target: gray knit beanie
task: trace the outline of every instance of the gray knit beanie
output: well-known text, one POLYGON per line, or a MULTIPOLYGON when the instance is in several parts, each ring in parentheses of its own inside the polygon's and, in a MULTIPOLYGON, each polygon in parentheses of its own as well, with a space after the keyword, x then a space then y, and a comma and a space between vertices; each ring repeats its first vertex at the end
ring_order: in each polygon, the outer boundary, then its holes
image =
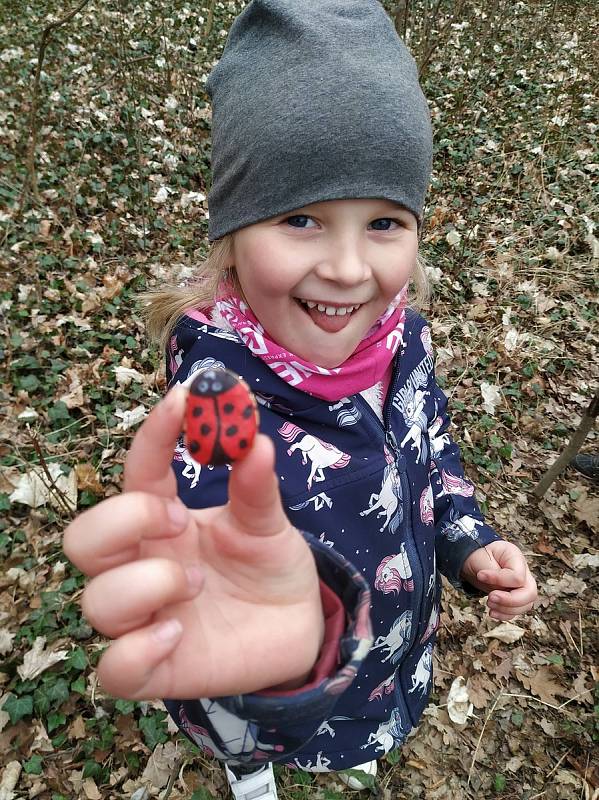
POLYGON ((212 241, 238 229, 309 204, 332 199, 363 198, 386 198, 407 208, 421 221, 425 195, 431 174, 432 136, 429 111, 418 81, 416 65, 379 0, 252 0, 232 25, 221 60, 213 70, 206 84, 213 103, 212 146, 213 185, 209 194, 209 237, 212 241))

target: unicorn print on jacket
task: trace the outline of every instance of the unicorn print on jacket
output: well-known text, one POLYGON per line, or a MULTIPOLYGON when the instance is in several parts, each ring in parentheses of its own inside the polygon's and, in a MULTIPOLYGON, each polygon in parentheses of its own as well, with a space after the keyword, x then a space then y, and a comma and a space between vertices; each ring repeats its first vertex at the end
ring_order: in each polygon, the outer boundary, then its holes
POLYGON ((389 632, 386 636, 378 636, 371 648, 372 651, 381 648, 387 649, 387 654, 383 659, 383 663, 390 660, 394 663, 398 663, 409 644, 412 624, 412 610, 406 610, 402 615, 395 620, 389 632))
POLYGON ((408 392, 402 403, 401 411, 405 423, 408 427, 408 431, 401 443, 401 447, 405 447, 406 443, 411 442, 410 449, 417 451, 417 460, 421 463, 425 462, 427 455, 427 448, 425 440, 421 437, 428 427, 428 420, 424 409, 426 397, 429 393, 420 389, 416 389, 408 392))
POLYGON ((414 591, 414 582, 412 576, 412 572, 405 548, 405 543, 401 542, 400 551, 397 555, 390 555, 384 558, 377 568, 374 586, 385 594, 394 593, 399 594, 402 588, 406 591, 414 591))
POLYGON ((394 708, 387 722, 380 723, 376 731, 370 734, 366 743, 360 747, 363 749, 376 743, 376 752, 387 753, 401 744, 409 731, 409 726, 404 727, 399 710, 400 709, 394 708))
POLYGON ((402 509, 401 505, 402 493, 399 475, 392 455, 385 445, 384 449, 387 465, 384 470, 382 486, 379 493, 372 493, 368 502, 368 507, 360 512, 360 516, 365 516, 378 509, 377 517, 385 516, 385 521, 379 531, 383 532, 388 525, 391 533, 396 533, 402 520, 402 509))
POLYGON ((418 688, 422 695, 426 694, 432 671, 432 654, 433 646, 430 642, 426 646, 418 662, 415 673, 412 676, 412 687, 409 691, 409 695, 418 688))
POLYGON ((478 539, 479 534, 476 526, 483 526, 483 522, 469 515, 458 516, 453 510, 450 514, 452 521, 443 525, 442 532, 450 541, 455 541, 464 537, 468 536, 474 540, 478 539))
POLYGON ((278 429, 278 433, 288 442, 294 442, 286 452, 290 457, 298 449, 301 453, 302 464, 307 466, 308 458, 311 462, 310 472, 307 481, 308 490, 312 487, 313 482, 325 481, 324 468, 338 469, 347 466, 351 458, 349 454, 342 452, 333 445, 307 433, 296 425, 286 422, 282 427, 278 429))

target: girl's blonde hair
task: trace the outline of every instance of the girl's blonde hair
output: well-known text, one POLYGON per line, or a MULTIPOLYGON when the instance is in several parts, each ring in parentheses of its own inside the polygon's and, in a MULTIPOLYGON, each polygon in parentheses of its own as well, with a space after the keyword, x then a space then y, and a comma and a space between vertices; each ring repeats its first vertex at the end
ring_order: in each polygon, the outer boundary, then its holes
MULTIPOLYGON (((205 260, 199 267, 197 278, 190 284, 183 286, 168 285, 161 289, 153 290, 140 294, 139 299, 147 304, 141 310, 150 340, 158 345, 163 353, 166 350, 172 331, 186 310, 190 308, 207 309, 213 306, 220 285, 225 281, 237 295, 241 296, 242 292, 233 264, 233 234, 229 234, 213 243, 205 260)), ((412 308, 421 308, 429 303, 429 283, 423 259, 419 252, 412 277, 408 302, 412 308)))

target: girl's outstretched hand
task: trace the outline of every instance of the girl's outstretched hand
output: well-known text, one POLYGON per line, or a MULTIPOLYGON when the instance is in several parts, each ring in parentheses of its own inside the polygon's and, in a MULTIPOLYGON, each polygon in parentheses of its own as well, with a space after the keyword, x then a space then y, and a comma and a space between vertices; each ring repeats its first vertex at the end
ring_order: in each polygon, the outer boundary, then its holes
POLYGON ((77 567, 92 578, 83 595, 82 605, 85 616, 98 631, 114 640, 100 661, 97 673, 107 693, 132 699, 214 697, 248 692, 304 679, 313 667, 321 647, 324 629, 317 571, 309 546, 285 516, 274 469, 274 448, 267 436, 258 435, 247 458, 233 466, 229 482, 229 502, 224 506, 189 511, 176 497, 176 480, 171 464, 174 447, 181 429, 187 392, 177 386, 154 408, 136 434, 125 463, 124 493, 110 498, 78 516, 65 531, 64 552, 77 567))
POLYGON ((484 592, 489 593, 487 603, 491 617, 505 621, 531 610, 537 597, 537 589, 536 582, 529 569, 526 560, 518 547, 506 541, 495 541, 473 552, 464 563, 461 575, 462 579, 484 592))

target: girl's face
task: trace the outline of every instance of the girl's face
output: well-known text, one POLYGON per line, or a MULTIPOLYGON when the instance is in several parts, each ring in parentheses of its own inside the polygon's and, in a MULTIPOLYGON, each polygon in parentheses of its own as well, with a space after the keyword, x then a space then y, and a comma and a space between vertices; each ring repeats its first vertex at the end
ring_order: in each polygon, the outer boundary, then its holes
POLYGON ((352 199, 319 202, 241 229, 233 234, 233 262, 246 300, 253 312, 272 339, 295 355, 326 368, 338 367, 348 358, 373 324, 408 281, 415 265, 418 247, 416 218, 408 211, 387 200, 375 199, 352 199))

